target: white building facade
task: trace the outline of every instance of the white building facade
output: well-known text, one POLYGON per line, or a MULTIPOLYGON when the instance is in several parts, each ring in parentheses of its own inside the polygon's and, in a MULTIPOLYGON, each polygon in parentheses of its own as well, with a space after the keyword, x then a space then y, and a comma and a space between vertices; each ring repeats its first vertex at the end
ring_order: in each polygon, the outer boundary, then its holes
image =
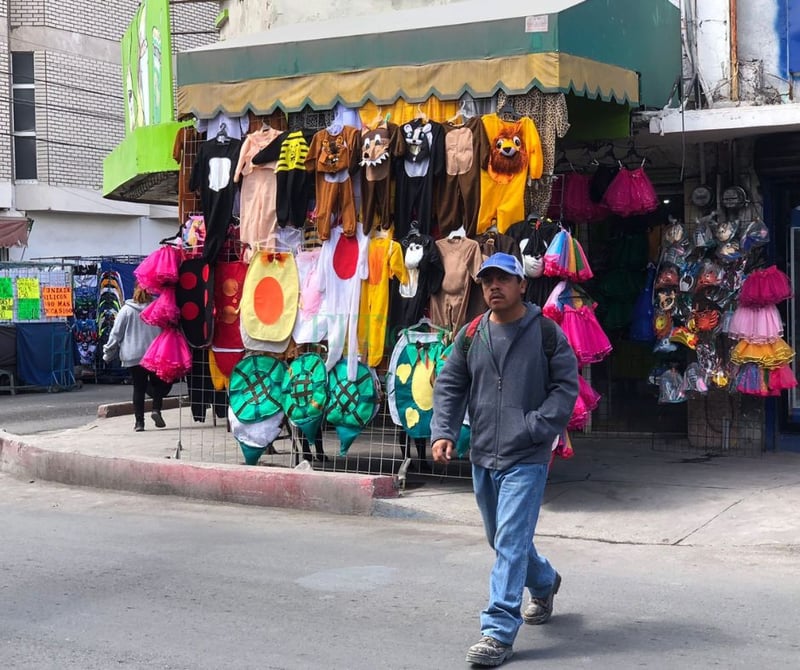
MULTIPOLYGON (((32 221, 27 247, 13 247, 4 251, 8 260, 79 256, 136 255, 151 252, 161 238, 174 232, 177 226, 176 208, 108 201, 102 198, 103 159, 124 137, 124 108, 120 40, 138 5, 137 0, 110 0, 102 3, 85 0, 0 0, 0 70, 6 83, 0 106, 0 218, 24 217, 32 221)), ((174 52, 217 40, 214 22, 219 10, 217 2, 177 3, 171 7, 174 52)))

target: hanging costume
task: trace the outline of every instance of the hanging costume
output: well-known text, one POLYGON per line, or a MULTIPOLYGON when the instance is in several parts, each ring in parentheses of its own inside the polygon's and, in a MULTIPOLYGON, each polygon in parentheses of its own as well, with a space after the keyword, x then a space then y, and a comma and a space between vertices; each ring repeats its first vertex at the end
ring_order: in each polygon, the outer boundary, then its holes
POLYGON ((215 138, 202 142, 193 167, 189 185, 192 190, 199 191, 205 223, 206 233, 203 255, 212 265, 226 240, 229 225, 232 219, 236 188, 233 178, 241 147, 241 140, 227 138, 223 142, 215 138))
POLYGON ((361 363, 357 363, 355 373, 351 376, 348 370, 348 364, 344 361, 339 361, 328 374, 328 400, 326 419, 329 424, 334 426, 340 441, 340 455, 345 456, 352 443, 376 415, 379 407, 380 391, 380 383, 374 370, 361 363))
POLYGON ((223 377, 229 378, 234 367, 244 355, 244 346, 240 332, 239 315, 244 282, 248 265, 239 261, 227 263, 217 262, 214 274, 214 324, 212 340, 212 350, 214 363, 223 377))
POLYGON ((400 241, 409 282, 402 284, 396 279, 390 281, 390 322, 393 332, 399 327, 415 325, 423 317, 430 300, 430 296, 440 290, 444 274, 444 268, 439 250, 432 237, 412 232, 400 241))
POLYGON ((355 378, 358 350, 357 325, 362 283, 368 276, 368 237, 357 227, 355 237, 345 237, 342 227, 336 226, 331 231, 331 237, 323 243, 318 266, 319 288, 323 295, 320 315, 327 319, 328 354, 325 367, 330 371, 342 356, 346 342, 348 353, 348 372, 351 380, 355 378))
POLYGON ((395 278, 402 284, 408 284, 408 276, 404 262, 402 247, 387 236, 372 235, 369 241, 368 252, 368 279, 362 284, 358 326, 359 353, 369 366, 377 367, 383 359, 389 310, 389 285, 390 277, 395 278))
POLYGON ((361 132, 361 151, 360 164, 362 168, 361 175, 362 210, 362 224, 366 233, 375 228, 389 229, 392 224, 391 214, 392 170, 395 159, 403 155, 405 150, 403 136, 397 125, 385 121, 373 128, 363 128, 361 132))
POLYGON ((443 236, 463 226, 467 236, 472 237, 476 233, 480 201, 480 156, 488 150, 486 135, 480 117, 472 117, 462 125, 444 124, 445 167, 437 197, 437 206, 439 229, 443 236))
POLYGON ((316 442, 328 400, 328 374, 323 360, 318 354, 306 353, 293 360, 289 365, 282 389, 282 402, 284 411, 289 422, 300 430, 309 442, 316 442))
POLYGON ((436 365, 445 347, 442 341, 443 332, 423 332, 410 329, 403 329, 390 358, 386 383, 387 401, 393 422, 404 430, 409 437, 416 439, 430 438, 430 422, 433 411, 433 383, 436 365))
POLYGON ((350 126, 340 126, 341 130, 328 128, 317 132, 314 136, 307 155, 305 165, 308 172, 315 172, 317 230, 322 241, 329 239, 332 226, 340 216, 344 234, 351 238, 355 233, 357 221, 352 175, 358 168, 360 157, 360 138, 358 130, 350 126))
POLYGON ((251 160, 260 151, 274 142, 282 133, 278 130, 269 128, 248 135, 244 141, 234 176, 234 182, 242 181, 240 199, 240 240, 248 245, 243 252, 243 260, 248 261, 251 253, 260 241, 270 248, 274 246, 273 236, 277 223, 276 200, 277 184, 275 172, 275 162, 254 165, 251 160))
POLYGON ((288 225, 301 229, 305 223, 309 201, 312 196, 313 183, 306 169, 306 160, 313 131, 298 130, 281 134, 276 140, 256 154, 252 159, 254 166, 275 162, 275 169, 277 193, 276 198, 276 210, 277 220, 280 227, 288 225))
MULTIPOLYGON (((491 231, 477 236, 476 240, 480 247, 482 260, 498 252, 514 255, 518 260, 522 261, 519 245, 511 236, 491 231)), ((473 282, 470 289, 467 316, 468 321, 489 309, 484 299, 482 289, 479 282, 473 282)))
POLYGON ((440 291, 431 296, 430 306, 431 318, 434 324, 449 329, 454 334, 465 324, 471 284, 475 281, 482 262, 482 256, 477 241, 466 238, 443 238, 435 242, 441 256, 444 269, 444 276, 440 291))
POLYGON ((173 147, 173 158, 180 166, 178 174, 178 222, 184 222, 188 216, 201 213, 202 204, 190 185, 191 171, 192 166, 190 161, 194 151, 187 151, 187 145, 200 143, 199 136, 196 130, 190 126, 182 126, 177 133, 173 147))
POLYGON ((503 121, 496 113, 481 117, 488 141, 484 152, 481 157, 481 173, 480 206, 477 229, 479 233, 485 232, 495 221, 499 232, 504 233, 514 223, 524 218, 524 195, 527 178, 537 179, 541 177, 543 164, 539 136, 533 121, 526 117, 511 122, 503 121))
POLYGON ((180 327, 189 344, 195 348, 205 348, 211 343, 213 332, 213 299, 214 273, 212 267, 205 258, 192 258, 183 261, 180 266, 178 283, 176 289, 176 302, 180 312, 180 327))
POLYGON ((396 188, 395 205, 395 235, 401 239, 409 232, 412 221, 419 221, 419 231, 428 235, 432 229, 433 199, 434 182, 444 169, 444 133, 441 124, 421 119, 413 119, 401 127, 405 148, 404 155, 397 160, 397 167, 395 171, 396 188))
POLYGON ((327 319, 320 314, 323 296, 319 289, 319 261, 321 253, 321 249, 312 249, 313 250, 299 252, 296 257, 300 287, 298 310, 292 336, 296 343, 300 344, 311 343, 319 343, 326 338, 327 330, 327 319))
POLYGON ((553 289, 558 282, 558 278, 544 275, 544 256, 552 239, 561 229, 558 223, 550 221, 544 221, 534 216, 529 216, 527 220, 516 223, 507 230, 506 234, 516 240, 519 246, 527 280, 525 300, 541 306, 544 304, 553 289))
POLYGON ((297 267, 293 255, 288 252, 259 251, 252 256, 244 283, 241 307, 241 322, 244 330, 251 338, 268 342, 281 342, 291 336, 297 312, 299 285, 297 267))

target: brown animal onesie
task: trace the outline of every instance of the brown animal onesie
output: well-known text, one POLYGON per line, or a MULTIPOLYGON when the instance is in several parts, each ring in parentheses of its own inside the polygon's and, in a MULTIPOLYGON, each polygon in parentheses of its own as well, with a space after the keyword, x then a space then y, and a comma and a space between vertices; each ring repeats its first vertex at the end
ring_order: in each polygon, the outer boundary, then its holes
POLYGON ((374 226, 387 230, 392 226, 392 168, 394 159, 404 155, 405 143, 398 126, 387 122, 383 122, 374 128, 363 128, 361 132, 361 151, 360 164, 362 168, 361 174, 362 224, 365 233, 369 233, 374 226))
POLYGON ((475 116, 460 125, 444 124, 445 166, 443 177, 440 183, 437 204, 439 229, 442 235, 446 235, 462 226, 470 237, 475 236, 480 206, 480 160, 482 144, 484 153, 488 151, 488 140, 480 117, 475 116))
POLYGON ((316 201, 317 227, 321 241, 330 239, 331 217, 340 214, 344 236, 349 237, 355 236, 357 218, 351 173, 357 171, 360 157, 360 139, 358 130, 350 126, 342 126, 338 133, 325 129, 317 132, 313 137, 306 160, 306 170, 316 173, 316 201))

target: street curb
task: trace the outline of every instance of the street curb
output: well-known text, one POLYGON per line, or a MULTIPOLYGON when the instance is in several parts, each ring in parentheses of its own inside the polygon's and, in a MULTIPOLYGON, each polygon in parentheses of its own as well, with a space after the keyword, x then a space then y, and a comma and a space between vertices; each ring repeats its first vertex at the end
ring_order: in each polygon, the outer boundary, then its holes
POLYGON ((316 511, 347 515, 372 515, 376 510, 376 498, 397 497, 391 476, 342 473, 327 473, 217 464, 188 463, 183 461, 146 459, 138 460, 92 456, 75 452, 51 451, 24 444, 17 439, 0 437, 0 471, 19 477, 46 480, 65 484, 157 495, 170 495, 221 502, 316 511))
MULTIPOLYGON (((126 415, 130 415, 134 414, 134 410, 132 400, 125 402, 120 402, 104 404, 98 406, 97 413, 97 418, 109 418, 126 415)), ((162 410, 178 408, 180 406, 179 397, 164 397, 162 404, 162 410)), ((148 413, 152 411, 152 399, 145 399, 145 412, 148 413)), ((184 397, 184 404, 188 404, 188 398, 184 397)))

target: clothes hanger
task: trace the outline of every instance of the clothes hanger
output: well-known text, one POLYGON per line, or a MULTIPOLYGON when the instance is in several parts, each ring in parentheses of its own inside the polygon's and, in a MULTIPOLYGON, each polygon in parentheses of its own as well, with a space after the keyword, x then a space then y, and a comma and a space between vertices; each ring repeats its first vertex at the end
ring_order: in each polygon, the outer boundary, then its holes
POLYGON ((370 122, 369 127, 373 129, 379 126, 383 120, 382 115, 383 115, 381 106, 378 106, 376 115, 372 121, 370 122))
POLYGON ((272 126, 270 125, 269 118, 267 117, 263 117, 262 120, 262 124, 261 129, 262 133, 264 131, 271 130, 272 126))
POLYGON ((216 136, 216 141, 221 144, 227 144, 230 140, 227 130, 227 124, 224 122, 222 122, 216 136))
POLYGON ((427 121, 427 116, 421 106, 421 103, 417 103, 416 108, 416 112, 414 118, 420 120, 427 121))
POLYGON ((522 116, 516 112, 511 102, 509 97, 506 97, 506 100, 502 107, 498 110, 497 114, 502 120, 513 121, 519 120, 522 116))
POLYGON ((452 240, 455 239, 464 238, 466 235, 465 226, 464 228, 463 223, 460 227, 452 231, 448 235, 448 239, 452 240))
POLYGON ((462 100, 459 108, 454 115, 445 122, 449 124, 454 124, 459 119, 463 119, 465 115, 466 107, 466 102, 462 100))
POLYGON ((415 220, 411 222, 409 231, 406 237, 419 237, 421 234, 419 230, 419 222, 415 220))

